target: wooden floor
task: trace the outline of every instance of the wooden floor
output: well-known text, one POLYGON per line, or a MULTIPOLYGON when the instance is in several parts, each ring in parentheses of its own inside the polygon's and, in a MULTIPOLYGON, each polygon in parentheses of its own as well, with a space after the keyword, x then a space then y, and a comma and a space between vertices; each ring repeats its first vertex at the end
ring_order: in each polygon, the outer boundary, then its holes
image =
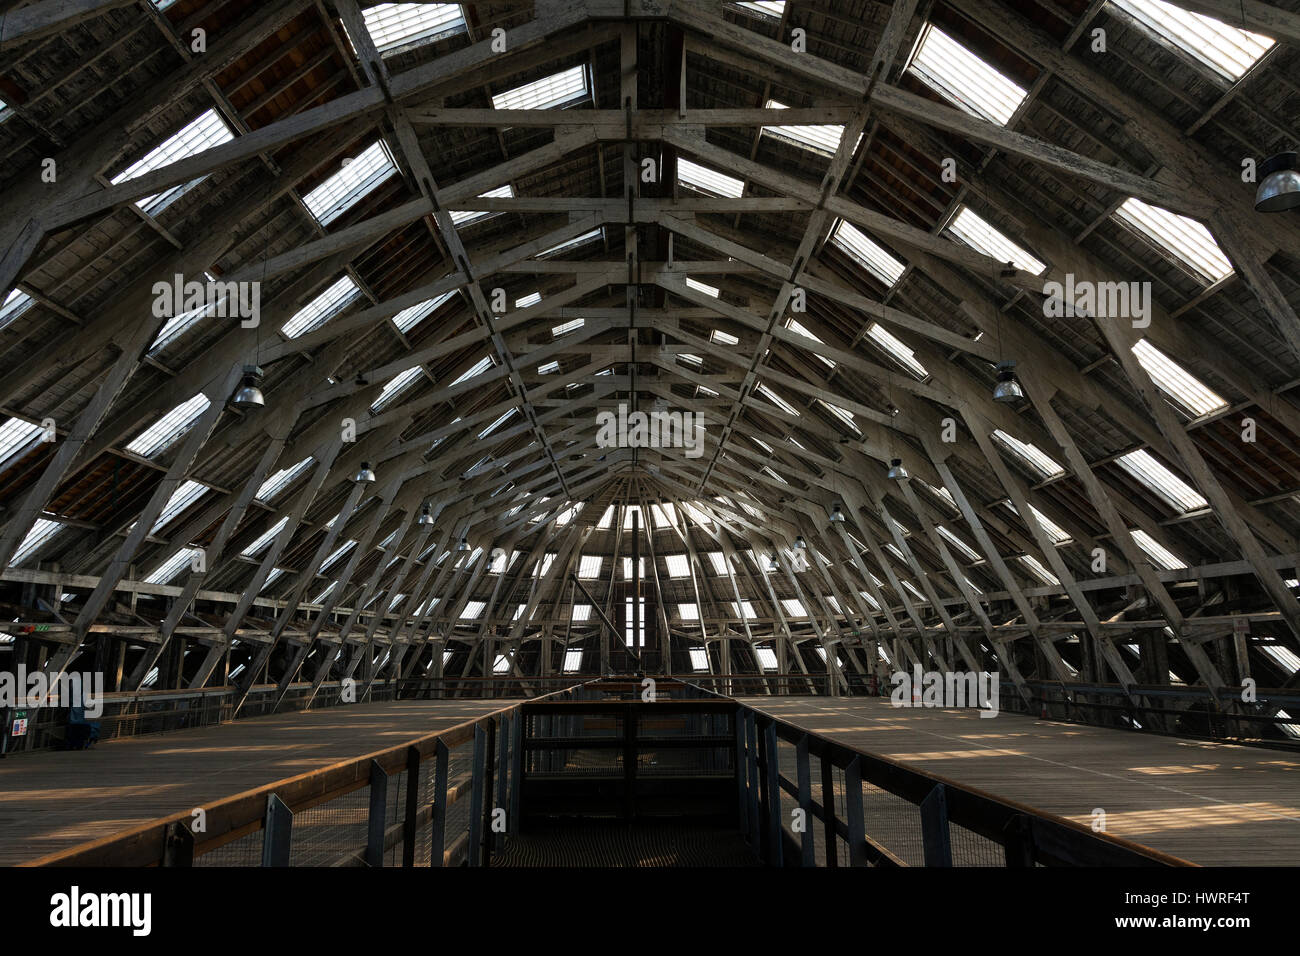
POLYGON ((194 807, 319 767, 391 747, 506 706, 507 701, 411 701, 357 705, 247 719, 211 727, 105 742, 88 751, 34 753, 0 759, 0 865, 10 865, 121 830, 129 826, 194 807))
POLYGON ((974 711, 892 707, 887 699, 784 698, 745 698, 747 704, 786 721, 863 750, 902 761, 962 783, 1088 824, 1095 808, 1105 810, 1106 831, 1203 865, 1297 865, 1300 861, 1300 754, 1051 722, 1010 714, 981 719, 974 711))

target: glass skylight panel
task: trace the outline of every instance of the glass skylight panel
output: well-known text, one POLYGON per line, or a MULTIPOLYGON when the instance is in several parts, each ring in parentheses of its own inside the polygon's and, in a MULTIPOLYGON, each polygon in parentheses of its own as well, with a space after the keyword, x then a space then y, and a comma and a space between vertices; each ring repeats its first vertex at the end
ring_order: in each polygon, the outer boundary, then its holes
POLYGON ((798 410, 783 399, 768 386, 763 383, 758 383, 755 388, 761 395, 774 405, 788 414, 795 416, 800 416, 798 410))
POLYGON ((963 206, 948 227, 948 231, 964 243, 1000 263, 1010 262, 1018 269, 1039 276, 1047 269, 1046 265, 1007 237, 990 223, 978 215, 969 206, 963 206))
POLYGON ((976 54, 931 23, 922 30, 908 68, 918 79, 964 111, 1002 126, 1006 125, 1027 96, 1027 91, 1002 74, 976 54))
POLYGON ((266 480, 261 486, 255 496, 256 500, 269 503, 282 491, 305 472, 314 462, 314 458, 310 456, 290 467, 280 470, 266 480))
POLYGON ((918 380, 923 380, 929 376, 928 370, 914 357, 914 351, 891 333, 874 321, 868 329, 868 336, 894 360, 918 380))
POLYGON ((494 659, 493 670, 493 674, 504 674, 509 673, 511 666, 511 662, 508 656, 504 655, 499 655, 494 659))
POLYGON ((678 616, 682 621, 695 621, 699 619, 699 613, 697 604, 693 603, 681 603, 677 604, 678 616))
POLYGON ((460 619, 467 620, 479 619, 486 607, 486 602, 472 600, 467 602, 460 615, 460 619))
POLYGON ((743 180, 721 173, 683 158, 678 158, 678 182, 711 196, 727 198, 739 198, 744 193, 744 184, 743 180))
POLYGON ((597 530, 609 530, 612 526, 614 516, 615 506, 611 504, 606 509, 596 524, 597 530))
POLYGON ((0 466, 6 465, 17 455, 25 451, 44 432, 41 427, 18 418, 8 418, 0 428, 0 466))
POLYGON ((562 323, 551 328, 553 338, 557 338, 569 333, 576 331, 584 327, 585 323, 585 319, 581 318, 577 318, 562 323))
POLYGON ((264 592, 280 577, 285 573, 285 569, 277 567, 273 567, 263 585, 259 593, 264 592))
POLYGON ((579 65, 553 75, 542 78, 493 96, 492 100, 494 109, 557 109, 573 105, 585 99, 588 94, 586 66, 579 65))
POLYGON ((887 287, 891 288, 898 282, 905 270, 906 266, 881 247, 855 226, 845 220, 841 220, 830 236, 832 244, 843 251, 887 287))
POLYGON ((464 372, 451 383, 454 386, 462 383, 470 379, 482 374, 492 367, 494 363, 491 356, 485 356, 464 372))
POLYGON ((785 4, 784 0, 743 0, 736 5, 775 19, 780 19, 784 12, 785 4))
POLYGON ((583 649, 566 649, 563 667, 565 673, 576 673, 580 671, 583 657, 583 649))
POLYGON ((592 607, 590 604, 575 604, 572 610, 572 619, 576 622, 587 622, 590 618, 592 607))
POLYGON ((557 528, 566 526, 582 509, 585 503, 581 502, 576 502, 571 504, 565 509, 556 515, 555 522, 557 528))
POLYGON ((1193 417, 1205 415, 1226 407, 1228 403, 1144 338, 1133 346, 1132 350, 1141 365, 1158 387, 1167 393, 1182 410, 1193 417))
POLYGON ((917 603, 928 603, 928 599, 919 591, 917 587, 907 580, 902 580, 901 583, 917 603))
POLYGON ((340 170, 303 197, 303 203, 322 226, 326 226, 340 216, 364 197, 397 172, 397 168, 391 158, 383 141, 378 140, 342 166, 340 170))
POLYGON ((326 571, 335 564, 353 548, 358 543, 354 540, 349 539, 340 546, 330 555, 325 559, 321 566, 321 572, 326 571))
POLYGON ((771 647, 757 646, 754 649, 755 655, 761 668, 766 671, 776 671, 779 665, 777 655, 771 647))
POLYGON ((974 561, 978 560, 978 553, 971 548, 952 532, 943 526, 937 526, 936 530, 941 537, 952 547, 956 549, 962 557, 969 561, 974 561))
POLYGON ((32 306, 34 300, 26 293, 16 288, 8 294, 0 308, 0 329, 5 328, 11 322, 32 306))
POLYGON ((719 297, 719 290, 718 288, 687 277, 684 283, 690 288, 715 298, 719 297))
MULTIPOLYGON (((450 216, 455 226, 462 226, 495 215, 500 214, 489 210, 452 210, 450 216)), ((507 184, 478 195, 478 198, 514 198, 513 185, 507 184)))
POLYGON ((1168 251, 1195 274, 1210 283, 1215 283, 1234 273, 1233 267, 1208 229, 1197 221, 1145 203, 1135 198, 1129 198, 1116 210, 1115 217, 1168 251))
POLYGON ((296 314, 281 327, 281 332, 291 339, 315 330, 344 309, 360 292, 350 276, 345 275, 321 293, 296 314))
POLYGON ((709 668, 709 664, 708 655, 706 649, 701 647, 691 647, 688 651, 691 667, 694 672, 707 672, 709 668))
POLYGON ((155 533, 186 510, 208 491, 208 487, 196 481, 187 480, 178 487, 166 504, 152 528, 151 533, 155 533))
POLYGON ((1184 513, 1206 507, 1209 502, 1190 486, 1142 448, 1116 459, 1116 463, 1131 475, 1150 488, 1179 512, 1184 513))
POLYGON ((518 621, 522 616, 527 606, 525 602, 517 605, 516 609, 512 617, 512 621, 518 621))
POLYGON ((666 554, 665 559, 670 578, 681 578, 688 577, 690 573, 688 556, 684 554, 666 554))
MULTIPOLYGON (((826 344, 821 339, 792 317, 786 320, 785 327, 799 335, 809 338, 820 344, 826 344)), ((829 368, 833 369, 837 366, 834 361, 820 354, 813 352, 814 357, 829 368)))
POLYGON ((738 617, 742 616, 746 619, 755 619, 757 615, 751 601, 747 600, 742 600, 738 606, 735 601, 729 602, 733 613, 738 617))
POLYGON ((286 525, 288 521, 288 516, 284 516, 277 523, 262 534, 241 551, 241 555, 245 557, 254 557, 267 547, 286 525))
POLYGON ((482 439, 486 437, 517 413, 517 409, 511 408, 501 415, 477 435, 478 439, 482 439))
POLYGON ((781 603, 786 614, 790 616, 799 617, 803 617, 808 616, 807 611, 802 602, 795 597, 790 599, 782 599, 781 603))
POLYGON ((1257 644, 1256 646, 1265 654, 1272 659, 1283 669, 1284 673, 1293 674, 1300 669, 1300 656, 1298 656, 1288 648, 1279 644, 1257 644))
POLYGON ((401 332, 407 333, 449 300, 456 295, 456 291, 450 291, 403 310, 393 317, 393 322, 401 332))
POLYGON ((164 450, 172 444, 191 427, 209 406, 210 402, 206 395, 199 394, 168 412, 125 447, 127 451, 142 457, 148 458, 164 450))
POLYGON ((1143 530, 1134 528, 1131 533, 1134 540, 1151 560, 1155 567, 1161 570, 1173 570, 1187 567, 1186 562, 1181 559, 1163 546, 1143 530))
MULTIPOLYGON (((111 180, 113 185, 118 185, 232 140, 234 136, 215 109, 209 109, 160 144, 111 180)), ((206 177, 201 177, 193 181, 172 187, 159 194, 137 200, 137 204, 146 214, 155 215, 206 177)))
POLYGON ((540 561, 535 564, 533 572, 535 577, 543 577, 548 573, 556 557, 556 552, 546 552, 540 561))
POLYGON ((646 642, 646 629, 647 625, 646 602, 645 598, 637 598, 637 610, 639 626, 634 637, 633 630, 634 616, 633 597, 626 597, 625 602, 625 620, 624 641, 629 646, 644 647, 646 642))
POLYGON ((378 4, 363 11, 365 26, 381 55, 404 45, 449 31, 463 29, 465 22, 460 5, 453 3, 412 3, 400 2, 378 4))
POLYGON ((727 346, 732 346, 738 344, 739 340, 737 337, 721 330, 713 329, 709 338, 712 343, 727 346))
POLYGON ((515 309, 524 309, 537 304, 541 301, 542 297, 540 292, 535 291, 515 300, 514 305, 515 309))
MULTIPOLYGON (((622 573, 624 579, 630 580, 632 576, 632 559, 629 557, 622 557, 622 573)), ((645 580, 645 556, 640 556, 637 564, 638 572, 638 579, 645 580)))
POLYGON ((394 402, 404 391, 413 386, 422 374, 421 366, 415 366, 400 373, 393 378, 385 385, 380 394, 370 407, 371 414, 376 414, 394 402))
POLYGON ((542 375, 546 375, 558 373, 561 370, 558 361, 551 361, 537 367, 537 374, 542 375))
POLYGON ((31 529, 24 538, 16 551, 12 560, 14 566, 20 565, 29 558, 33 556, 57 534, 66 526, 56 521, 38 518, 33 524, 31 529))
POLYGON ((728 566, 723 552, 717 551, 707 553, 715 574, 720 576, 728 573, 728 566))
MULTIPOLYGON (((802 147, 827 155, 833 155, 838 148, 844 131, 844 125, 795 125, 763 126, 762 132, 794 143, 802 147)), ((766 104, 766 109, 787 109, 786 105, 769 99, 766 104)), ((855 152, 862 139, 860 134, 854 148, 855 152)))
POLYGON ((853 414, 845 409, 833 404, 817 398, 818 402, 840 421, 851 429, 855 434, 861 434, 860 429, 856 426, 853 414))
POLYGON ((577 237, 558 244, 538 254, 538 258, 546 258, 552 255, 572 250, 593 241, 601 239, 603 235, 603 227, 599 227, 577 237))
POLYGON ((1230 80, 1238 80, 1275 42, 1270 38, 1234 27, 1214 18, 1187 10, 1159 0, 1111 0, 1121 9, 1147 28, 1171 41, 1195 58, 1230 80))
POLYGON ((191 548, 182 548, 169 558, 153 572, 144 579, 144 583, 157 585, 166 584, 177 576, 183 569, 191 567, 193 556, 199 553, 199 549, 191 548))
POLYGON ((993 437, 1022 461, 1043 477, 1053 477, 1064 473, 1064 468, 1034 445, 1020 441, 999 428, 993 432, 993 437))
POLYGON ((1056 586, 1060 584, 1059 580, 1046 568, 1042 564, 1038 559, 1030 555, 1023 555, 1019 560, 1026 566, 1033 576, 1043 583, 1056 586))
MULTIPOLYGON (((1055 546, 1069 542, 1071 538, 1067 532, 1030 503, 1030 510, 1033 516, 1044 529, 1055 546)), ((1019 516, 1019 512, 1008 498, 1004 503, 1011 512, 1019 516)))

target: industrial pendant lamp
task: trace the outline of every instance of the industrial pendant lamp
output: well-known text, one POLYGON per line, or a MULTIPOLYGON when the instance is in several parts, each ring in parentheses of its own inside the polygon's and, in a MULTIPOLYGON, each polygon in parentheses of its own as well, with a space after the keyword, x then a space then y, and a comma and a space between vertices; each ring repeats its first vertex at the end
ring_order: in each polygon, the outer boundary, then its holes
POLYGON ((354 480, 359 483, 372 483, 376 481, 376 476, 369 461, 363 461, 360 468, 354 480))
POLYGON ((431 526, 434 524, 434 520, 431 515, 430 508, 426 505, 422 509, 418 522, 419 526, 431 526))
POLYGON ((779 570, 778 564, 774 555, 770 553, 767 556, 767 570, 771 572, 779 570))
POLYGON ((901 459, 895 458, 891 460, 889 469, 887 475, 888 478, 894 480, 901 480, 910 478, 910 475, 903 465, 901 459))
POLYGON ((833 506, 828 520, 833 524, 844 523, 846 520, 842 510, 841 504, 837 502, 833 506))
POLYGON ((469 551, 470 547, 468 542, 467 535, 462 535, 457 546, 457 551, 462 552, 469 551))
POLYGON ((1258 169, 1259 182, 1254 209, 1259 212, 1274 213, 1300 208, 1300 152, 1284 152, 1274 155, 1261 163, 1258 169))
POLYGON ((243 374, 240 385, 232 399, 232 406, 242 411, 250 411, 266 406, 265 398, 260 386, 264 373, 262 368, 254 365, 245 365, 243 369, 243 374))
POLYGON ((797 535, 795 541, 794 546, 796 549, 803 550, 807 548, 806 541, 802 535, 797 535))
POLYGON ((993 391, 993 398, 996 402, 1008 404, 1014 403, 1024 398, 1024 392, 1016 378, 1014 369, 1016 365, 1015 360, 1005 360, 997 364, 997 382, 993 391))

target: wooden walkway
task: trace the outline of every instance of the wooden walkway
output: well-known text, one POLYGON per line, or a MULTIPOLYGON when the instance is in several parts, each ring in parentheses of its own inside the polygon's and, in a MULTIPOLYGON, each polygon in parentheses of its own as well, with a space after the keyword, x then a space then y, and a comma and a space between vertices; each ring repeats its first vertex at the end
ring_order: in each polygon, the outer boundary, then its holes
POLYGON ((509 701, 462 700, 374 703, 252 718, 215 726, 106 742, 88 751, 31 753, 0 760, 0 865, 10 865, 117 832, 130 826, 195 807, 294 775, 387 748, 507 706, 509 701))
POLYGON ((1094 809, 1104 810, 1106 831, 1203 865, 1295 865, 1300 862, 1300 754, 1060 723, 1007 714, 981 719, 975 711, 892 707, 886 698, 744 698, 750 706, 858 749, 888 757, 1013 800, 1090 825, 1094 809))

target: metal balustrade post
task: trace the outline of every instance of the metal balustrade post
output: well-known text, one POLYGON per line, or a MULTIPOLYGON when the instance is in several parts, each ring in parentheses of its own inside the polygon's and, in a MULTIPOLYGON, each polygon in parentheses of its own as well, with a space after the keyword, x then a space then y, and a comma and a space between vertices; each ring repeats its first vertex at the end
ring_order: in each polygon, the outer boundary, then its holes
POLYGON ((783 865, 783 846, 781 820, 781 804, 779 783, 778 746, 775 722, 769 720, 764 731, 764 751, 766 787, 766 793, 768 808, 768 864, 777 868, 783 865))
POLYGON ((526 730, 526 722, 521 705, 512 715, 513 731, 512 767, 510 777, 508 820, 508 832, 516 835, 519 831, 520 796, 524 763, 524 741, 526 730))
POLYGON ((505 833, 497 830, 495 824, 495 814, 497 809, 506 810, 506 827, 510 826, 509 806, 509 771, 511 767, 511 749, 514 745, 513 736, 513 720, 509 717, 502 717, 500 721, 498 756, 496 772, 497 776, 496 799, 493 809, 493 820, 491 844, 496 849, 501 849, 504 843, 505 833))
POLYGON ((412 746, 407 748, 405 810, 403 832, 403 851, 402 866, 405 868, 414 867, 417 821, 419 806, 419 793, 421 758, 418 748, 412 746))
POLYGON ((937 784, 919 804, 925 867, 952 867, 952 859, 949 826, 946 804, 945 788, 943 784, 937 784))
POLYGON ((445 853, 445 832, 448 813, 447 797, 449 761, 449 750, 442 740, 438 739, 435 744, 432 818, 431 822, 430 863, 431 867, 442 867, 445 853))
POLYGON ((365 858, 367 866, 374 868, 382 868, 384 859, 388 779, 388 775, 377 761, 372 760, 370 768, 370 792, 367 844, 365 858))
POLYGON ((264 820, 264 834, 261 866, 266 867, 288 867, 290 858, 293 815, 287 805, 274 793, 267 796, 267 802, 264 820))
POLYGON ((833 766, 829 755, 823 754, 821 758, 821 782, 826 866, 831 869, 839 865, 837 850, 836 804, 834 790, 834 775, 833 766))
POLYGON ((866 866, 865 827, 860 757, 854 757, 845 769, 845 807, 848 836, 850 865, 855 867, 866 866))
POLYGON ((1031 819, 1022 813, 1014 815, 1003 829, 1003 843, 1005 866, 1010 867, 1034 867, 1034 849, 1031 819))
POLYGON ((737 814, 737 829, 743 836, 749 833, 748 819, 747 762, 745 732, 746 720, 743 708, 738 706, 733 717, 735 748, 734 767, 738 805, 737 814))
POLYGON ((193 867, 195 838, 193 834, 183 822, 177 821, 168 825, 164 842, 164 851, 161 863, 161 867, 193 867))
POLYGON ((747 818, 749 826, 749 843, 757 852, 760 848, 761 830, 758 802, 759 781, 757 743, 756 714, 751 710, 746 715, 745 726, 747 753, 746 767, 747 779, 747 818))
POLYGON ((796 744, 797 786, 797 795, 798 805, 803 817, 803 831, 800 835, 801 855, 801 867, 816 867, 815 850, 815 837, 812 829, 813 823, 811 788, 811 773, 808 738, 805 733, 796 744))

